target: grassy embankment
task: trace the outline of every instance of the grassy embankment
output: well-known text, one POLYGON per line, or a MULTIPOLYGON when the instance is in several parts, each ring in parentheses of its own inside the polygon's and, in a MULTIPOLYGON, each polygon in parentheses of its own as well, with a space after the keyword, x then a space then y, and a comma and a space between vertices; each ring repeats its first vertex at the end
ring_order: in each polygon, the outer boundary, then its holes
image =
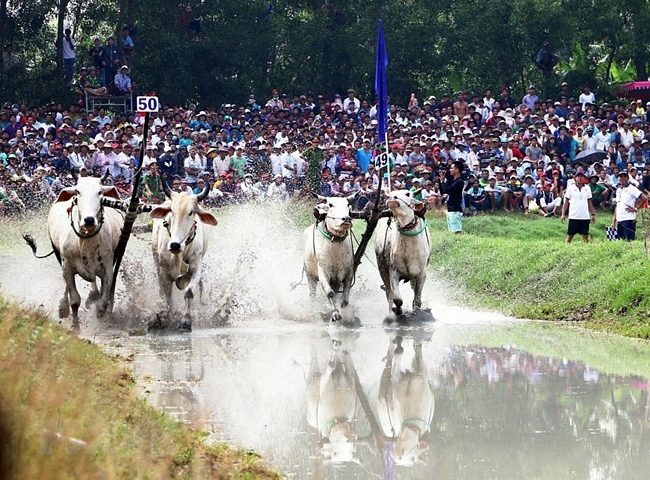
POLYGON ((138 397, 133 376, 122 360, 108 356, 91 343, 69 335, 44 316, 9 304, 0 299, 0 358, 0 478, 86 478, 90 479, 141 478, 218 478, 267 479, 280 477, 265 468, 255 453, 231 449, 225 445, 207 446, 204 435, 158 412, 143 399, 138 397))
MULTIPOLYGON (((555 219, 517 214, 497 214, 462 219, 465 235, 457 236, 447 232, 445 217, 432 214, 429 224, 432 235, 431 268, 450 288, 453 300, 472 306, 498 310, 518 317, 534 319, 579 321, 581 326, 634 337, 650 338, 650 262, 647 260, 642 239, 631 243, 606 241, 605 226, 611 223, 611 214, 599 211, 596 225, 591 226, 592 242, 584 245, 579 235, 570 246, 565 243, 566 225, 555 219)), ((636 238, 643 237, 642 227, 640 219, 636 238)))

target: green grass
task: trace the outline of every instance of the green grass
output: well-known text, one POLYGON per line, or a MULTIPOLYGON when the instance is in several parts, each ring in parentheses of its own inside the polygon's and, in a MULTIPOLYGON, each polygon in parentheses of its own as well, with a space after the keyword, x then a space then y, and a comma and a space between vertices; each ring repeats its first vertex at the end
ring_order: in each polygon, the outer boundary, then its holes
MULTIPOLYGON (((433 216, 429 224, 432 235, 431 267, 434 273, 449 285, 454 292, 453 299, 471 306, 486 307, 519 317, 534 319, 580 321, 582 326, 635 337, 650 338, 650 273, 642 240, 630 243, 606 241, 605 226, 611 223, 611 215, 599 211, 596 225, 591 225, 592 239, 590 244, 584 244, 578 235, 570 245, 565 243, 566 225, 555 218, 543 218, 518 214, 497 214, 463 219, 464 236, 447 233, 445 217, 433 216)), ((642 236, 640 223, 637 236, 642 236)))
POLYGON ((280 477, 264 467, 257 456, 249 452, 232 449, 226 445, 206 445, 205 435, 157 411, 136 393, 134 377, 122 359, 109 357, 97 346, 68 334, 43 315, 7 303, 0 297, 0 361, 4 367, 0 371, 0 478, 89 478, 96 479, 161 478, 274 479, 280 477))

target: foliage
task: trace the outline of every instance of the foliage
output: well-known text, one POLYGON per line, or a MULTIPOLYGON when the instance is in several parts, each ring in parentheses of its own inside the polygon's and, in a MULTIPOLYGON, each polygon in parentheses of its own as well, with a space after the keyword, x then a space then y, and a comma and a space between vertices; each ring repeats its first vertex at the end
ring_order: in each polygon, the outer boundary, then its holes
POLYGON ((649 275, 642 242, 608 242, 603 228, 612 220, 610 214, 601 213, 592 229, 592 241, 588 245, 576 240, 568 246, 564 241, 567 227, 557 220, 515 215, 499 215, 466 219, 464 223, 466 235, 459 237, 446 233, 442 219, 432 219, 430 226, 432 233, 432 266, 439 276, 449 280, 455 288, 457 300, 471 305, 494 308, 519 317, 535 319, 576 321, 588 327, 640 338, 650 338, 650 325, 647 320, 650 309, 649 275))
POLYGON ((514 86, 516 98, 524 94, 529 83, 536 83, 543 96, 554 96, 557 82, 567 80, 576 95, 584 82, 594 83, 600 99, 611 93, 608 83, 647 77, 650 7, 648 0, 624 0, 603 6, 579 0, 471 0, 430 2, 423 0, 387 0, 374 2, 329 0, 292 0, 280 3, 267 0, 233 0, 229 2, 203 2, 193 6, 189 19, 200 25, 200 34, 181 21, 185 4, 176 1, 100 0, 1 0, 8 5, 6 19, 0 18, 0 40, 11 40, 34 82, 46 81, 42 93, 28 84, 1 82, 0 97, 47 101, 57 92, 49 86, 53 75, 57 80, 57 20, 62 14, 65 25, 72 27, 79 46, 77 66, 87 61, 86 49, 95 34, 107 35, 125 24, 131 25, 136 48, 133 55, 134 79, 143 91, 155 91, 168 103, 186 103, 191 100, 215 107, 224 102, 242 103, 251 92, 265 99, 271 88, 279 88, 288 94, 314 92, 330 96, 352 87, 364 98, 373 98, 375 47, 378 16, 383 18, 389 58, 388 82, 392 100, 405 103, 412 91, 420 98, 447 91, 497 89, 504 85, 514 86), (535 64, 536 54, 547 43, 562 61, 550 78, 544 78, 535 64))

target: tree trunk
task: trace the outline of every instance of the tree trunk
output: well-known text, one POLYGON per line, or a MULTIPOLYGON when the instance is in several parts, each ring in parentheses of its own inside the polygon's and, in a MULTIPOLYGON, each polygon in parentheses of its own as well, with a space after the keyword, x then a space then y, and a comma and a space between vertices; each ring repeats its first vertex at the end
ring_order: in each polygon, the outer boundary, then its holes
POLYGON ((7 18, 7 4, 8 0, 0 0, 0 47, 3 49, 0 55, 0 74, 4 73, 4 57, 5 35, 5 29, 7 18))
POLYGON ((63 51, 64 23, 68 5, 70 0, 60 0, 57 18, 57 26, 56 53, 57 77, 63 86, 65 83, 64 72, 63 51))
POLYGON ((637 51, 634 60, 635 65, 636 69, 636 80, 643 81, 648 80, 648 74, 647 69, 646 56, 644 51, 637 51))

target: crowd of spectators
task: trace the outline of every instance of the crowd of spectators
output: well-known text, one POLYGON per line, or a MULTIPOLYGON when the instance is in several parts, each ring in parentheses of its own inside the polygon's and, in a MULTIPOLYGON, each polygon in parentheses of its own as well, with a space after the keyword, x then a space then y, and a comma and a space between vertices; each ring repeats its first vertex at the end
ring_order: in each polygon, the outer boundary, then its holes
POLYGON ((253 94, 243 104, 225 104, 215 109, 167 106, 151 116, 144 158, 139 159, 144 127, 134 113, 87 112, 78 105, 51 104, 39 107, 6 103, 0 113, 0 197, 4 212, 30 209, 55 198, 60 190, 74 181, 74 175, 102 175, 107 172, 119 190, 128 196, 133 169, 142 164, 145 171, 142 198, 153 203, 164 201, 162 182, 177 190, 196 191, 211 185, 210 201, 216 204, 253 199, 283 201, 300 194, 345 195, 357 190, 372 196, 382 174, 394 189, 411 189, 433 209, 444 209, 445 197, 439 182, 453 161, 464 161, 464 210, 467 215, 497 211, 539 212, 546 216, 559 214, 563 193, 577 168, 588 174, 596 206, 609 209, 618 181, 617 173, 624 169, 646 194, 650 188, 650 130, 650 102, 598 103, 587 84, 576 99, 565 82, 554 98, 542 102, 532 84, 524 98, 515 100, 506 86, 494 97, 491 90, 471 95, 464 91, 453 96, 429 96, 422 103, 413 94, 407 106, 391 105, 387 113, 390 174, 374 170, 373 158, 387 146, 377 142, 377 107, 348 90, 346 96, 298 95, 290 98, 276 90, 260 103, 253 94), (580 162, 576 154, 584 150, 601 151, 596 162, 580 162), (319 182, 316 193, 307 178, 310 167, 316 169, 319 182))

